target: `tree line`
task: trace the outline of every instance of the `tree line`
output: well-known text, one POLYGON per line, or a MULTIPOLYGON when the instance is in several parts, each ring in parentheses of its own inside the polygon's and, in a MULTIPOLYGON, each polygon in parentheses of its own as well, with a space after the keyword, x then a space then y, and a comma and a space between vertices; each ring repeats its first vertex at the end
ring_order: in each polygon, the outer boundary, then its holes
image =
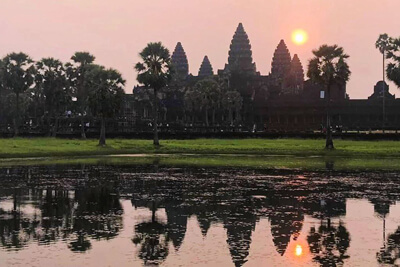
MULTIPOLYGON (((0 122, 13 126, 14 135, 18 137, 22 118, 34 117, 37 124, 45 128, 48 136, 56 136, 59 118, 66 114, 74 116, 80 119, 81 137, 86 139, 85 128, 89 113, 101 122, 100 145, 105 145, 105 131, 106 119, 114 117, 121 109, 123 98, 125 81, 117 70, 109 69, 94 63, 95 57, 87 52, 76 52, 71 58, 70 62, 65 63, 53 58, 44 58, 35 63, 26 53, 11 53, 0 60, 0 122)), ((243 105, 243 98, 238 91, 229 87, 229 83, 220 77, 212 77, 198 82, 193 86, 189 87, 184 96, 184 107, 186 116, 192 120, 198 115, 204 116, 206 125, 209 125, 210 112, 214 123, 216 110, 225 110, 229 117, 223 119, 232 124, 240 119, 240 111, 243 105)), ((137 81, 143 85, 152 100, 154 145, 159 147, 158 128, 158 110, 160 99, 159 94, 160 90, 167 90, 172 80, 174 71, 169 50, 160 42, 155 42, 147 45, 139 54, 141 60, 134 67, 138 74, 137 81)), ((337 45, 323 45, 313 51, 313 58, 309 59, 307 76, 312 81, 322 86, 325 91, 325 96, 327 107, 327 128, 326 149, 333 149, 333 145, 329 111, 330 101, 330 91, 333 86, 345 84, 349 80, 351 72, 347 60, 349 56, 344 53, 344 49, 337 45)), ((382 33, 375 45, 389 62, 386 67, 385 71, 388 78, 400 88, 400 38, 393 38, 382 33)))
POLYGON ((90 114, 98 119, 101 123, 100 145, 105 145, 105 120, 112 117, 119 111, 123 98, 125 81, 117 70, 105 67, 94 63, 95 57, 87 52, 76 52, 71 58, 70 62, 64 63, 57 59, 49 57, 36 62, 26 54, 22 53, 10 53, 0 60, 0 114, 1 122, 7 125, 12 125, 14 136, 18 136, 21 128, 26 122, 29 117, 35 118, 37 125, 45 129, 48 136, 56 136, 59 119, 64 116, 76 116, 80 118, 81 134, 82 138, 86 138, 85 129, 86 117, 90 114))

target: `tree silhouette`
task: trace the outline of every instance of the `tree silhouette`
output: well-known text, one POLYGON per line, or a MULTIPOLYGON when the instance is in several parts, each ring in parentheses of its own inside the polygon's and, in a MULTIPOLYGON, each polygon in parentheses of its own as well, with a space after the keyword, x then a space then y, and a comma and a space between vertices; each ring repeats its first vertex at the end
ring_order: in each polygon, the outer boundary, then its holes
POLYGON ((171 80, 171 58, 169 50, 163 46, 161 42, 155 43, 150 43, 140 52, 140 56, 142 61, 136 64, 135 68, 138 73, 137 78, 138 82, 145 85, 148 89, 152 89, 153 93, 153 126, 154 138, 153 142, 155 146, 159 146, 158 129, 158 92, 162 89, 166 87, 171 80))
POLYGON ((1 76, 3 80, 2 82, 3 86, 13 92, 15 96, 15 113, 13 117, 14 125, 14 135, 17 136, 19 135, 20 120, 21 115, 20 108, 20 96, 30 88, 34 84, 34 80, 35 68, 32 60, 27 54, 21 53, 12 53, 4 57, 2 61, 2 72, 1 76))
POLYGON ((63 65, 60 61, 53 58, 45 58, 36 63, 37 72, 35 79, 36 86, 41 92, 35 91, 39 94, 43 94, 45 101, 45 112, 47 119, 48 134, 54 137, 56 136, 58 125, 58 119, 60 115, 66 111, 66 105, 71 102, 72 92, 68 91, 69 87, 67 87, 66 73, 63 65), (53 127, 51 129, 51 119, 55 120, 53 127))
POLYGON ((73 64, 70 63, 66 64, 66 68, 69 81, 69 86, 73 89, 75 97, 76 97, 79 109, 81 121, 81 137, 86 140, 85 126, 85 122, 84 118, 87 114, 89 93, 85 78, 86 74, 90 65, 94 62, 95 58, 94 56, 87 52, 76 52, 71 58, 73 64))
POLYGON ((349 79, 351 73, 346 60, 349 56, 345 54, 343 48, 336 45, 331 46, 327 45, 322 45, 317 50, 313 50, 314 57, 309 62, 307 76, 314 82, 323 85, 326 91, 327 112, 326 139, 326 149, 332 149, 334 148, 332 136, 330 111, 331 89, 334 85, 340 86, 344 86, 349 79))
POLYGON ((215 120, 215 109, 218 104, 220 97, 221 92, 217 82, 214 82, 216 81, 209 79, 205 79, 207 80, 202 80, 197 83, 196 84, 193 90, 195 90, 199 95, 199 102, 196 104, 199 104, 204 111, 205 119, 206 126, 209 126, 209 111, 212 107, 213 109, 213 124, 215 120))
POLYGON ((230 123, 233 127, 234 124, 233 113, 234 111, 236 115, 235 117, 237 122, 239 119, 240 111, 242 107, 243 103, 243 100, 239 92, 234 90, 230 90, 225 92, 222 98, 222 106, 228 110, 228 114, 230 123))
POLYGON ((106 130, 106 118, 111 118, 119 112, 123 100, 125 79, 124 81, 119 72, 113 69, 105 69, 104 67, 96 65, 92 65, 86 73, 86 86, 90 88, 88 96, 89 107, 94 115, 100 118, 101 122, 101 128, 99 142, 100 146, 106 146, 106 138, 105 134, 106 130))
POLYGON ((384 56, 385 59, 385 55, 384 52, 386 52, 386 58, 390 61, 386 68, 387 75, 388 79, 396 84, 396 86, 400 88, 400 38, 394 38, 390 37, 386 34, 381 34, 377 42, 377 47, 384 56))

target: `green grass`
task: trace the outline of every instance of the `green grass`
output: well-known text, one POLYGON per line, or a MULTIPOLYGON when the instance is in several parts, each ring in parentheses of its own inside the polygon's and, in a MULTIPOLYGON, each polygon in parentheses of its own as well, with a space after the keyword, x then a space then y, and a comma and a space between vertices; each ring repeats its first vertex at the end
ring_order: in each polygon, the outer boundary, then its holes
POLYGON ((381 169, 400 170, 400 142, 392 141, 361 141, 335 140, 336 150, 327 152, 324 148, 324 140, 284 139, 207 139, 185 140, 162 140, 160 149, 154 148, 150 140, 108 139, 106 148, 97 146, 98 141, 93 139, 86 140, 72 139, 38 138, 15 138, 13 139, 0 139, 0 166, 50 164, 72 164, 89 163, 96 164, 100 162, 107 164, 151 164, 155 161, 159 164, 169 166, 209 166, 267 168, 326 169, 327 165, 333 165, 335 169, 363 170, 368 169, 381 169), (107 157, 107 155, 117 155, 119 154, 144 154, 133 157, 107 157))
POLYGON ((0 139, 0 158, 52 157, 61 156, 88 156, 122 154, 180 154, 184 153, 189 154, 237 154, 270 155, 310 156, 333 157, 343 157, 374 158, 391 157, 400 158, 400 142, 392 141, 359 141, 335 140, 336 149, 333 151, 327 151, 323 149, 325 140, 283 139, 206 139, 184 140, 169 140, 161 141, 161 146, 158 150, 154 148, 151 140, 109 139, 106 147, 101 147, 97 146, 98 141, 93 139, 88 140, 70 139, 38 138, 16 138, 14 139, 0 139))

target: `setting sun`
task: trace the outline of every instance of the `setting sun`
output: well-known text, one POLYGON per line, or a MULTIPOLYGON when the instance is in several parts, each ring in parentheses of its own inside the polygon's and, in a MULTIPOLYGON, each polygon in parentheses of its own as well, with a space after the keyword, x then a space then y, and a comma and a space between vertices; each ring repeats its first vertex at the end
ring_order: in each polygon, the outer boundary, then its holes
POLYGON ((292 34, 292 40, 295 44, 300 45, 304 44, 308 39, 308 34, 303 30, 295 30, 292 34))

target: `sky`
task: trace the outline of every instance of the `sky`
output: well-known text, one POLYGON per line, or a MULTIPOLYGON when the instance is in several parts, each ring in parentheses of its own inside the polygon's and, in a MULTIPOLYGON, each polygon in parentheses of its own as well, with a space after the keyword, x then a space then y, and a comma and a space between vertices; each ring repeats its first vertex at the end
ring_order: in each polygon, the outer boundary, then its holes
MULTIPOLYGON (((0 57, 12 52, 26 52, 36 61, 44 57, 53 57, 67 62, 75 51, 88 51, 96 56, 96 63, 118 69, 127 81, 126 92, 131 94, 133 86, 137 84, 133 67, 139 60, 138 54, 149 42, 160 41, 173 52, 177 42, 181 42, 188 56, 190 72, 197 75, 203 56, 208 55, 215 72, 227 63, 230 42, 238 24, 242 22, 251 42, 254 60, 258 71, 265 76, 270 72, 273 53, 280 40, 285 40, 292 55, 298 53, 305 69, 308 61, 312 56, 312 50, 323 44, 338 44, 350 55, 349 62, 352 73, 347 89, 351 99, 366 98, 372 94, 374 84, 382 78, 382 56, 375 48, 375 42, 381 32, 396 37, 400 36, 400 21, 397 14, 400 9, 400 0, 157 0, 0 0, 0 57), (291 33, 297 29, 304 29, 308 34, 308 42, 300 46, 291 42, 291 33)), ((394 84, 390 83, 390 92, 400 95, 394 84)))

